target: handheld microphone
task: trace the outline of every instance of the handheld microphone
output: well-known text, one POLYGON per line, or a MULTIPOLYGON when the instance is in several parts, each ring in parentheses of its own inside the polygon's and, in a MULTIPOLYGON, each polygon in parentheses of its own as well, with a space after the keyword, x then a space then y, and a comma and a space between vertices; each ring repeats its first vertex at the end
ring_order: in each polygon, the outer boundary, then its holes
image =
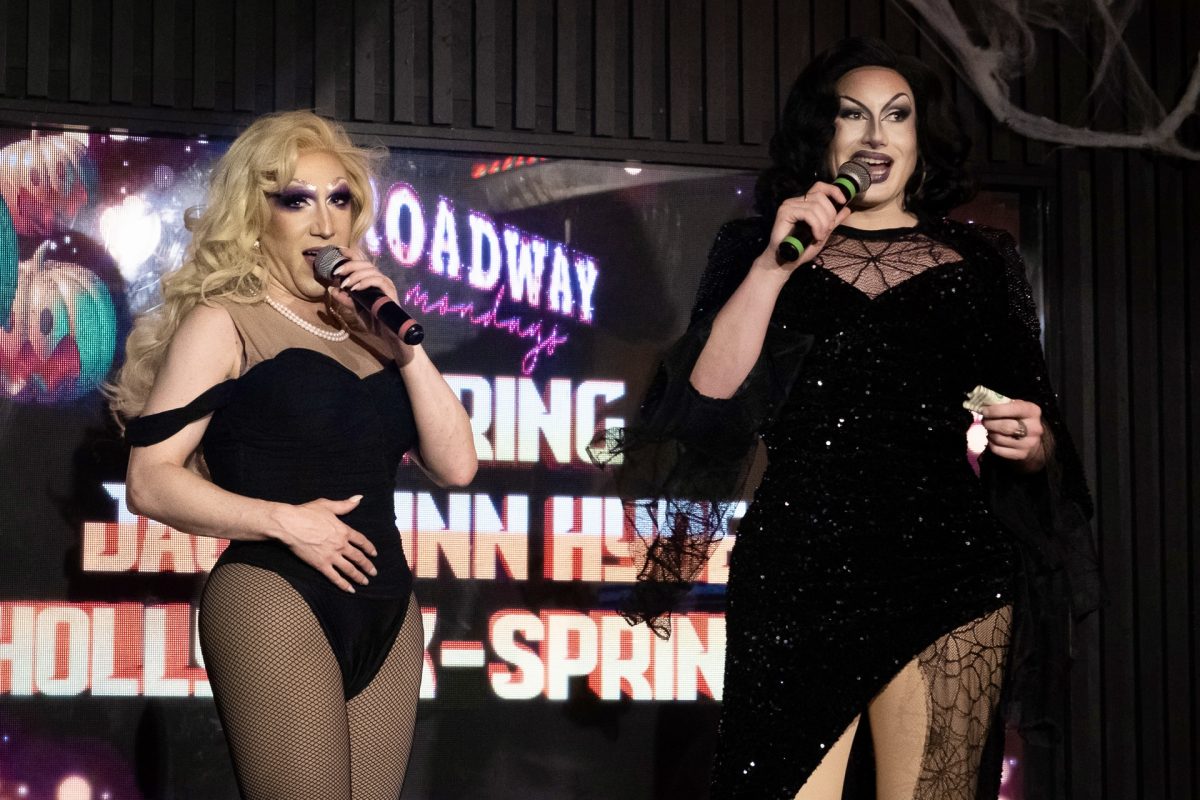
MULTIPOLYGON (((870 173, 864 165, 855 161, 848 161, 840 166, 833 184, 839 188, 843 196, 842 202, 832 202, 838 212, 858 194, 867 190, 871 182, 870 173)), ((778 246, 776 255, 778 262, 782 264, 797 260, 803 251, 812 241, 814 237, 808 224, 798 220, 789 236, 785 237, 778 246)))
MULTIPOLYGON (((348 293, 357 305, 393 332, 406 344, 415 345, 423 342, 424 334, 422 326, 410 317, 402 308, 377 287, 364 287, 359 289, 348 290, 348 293)), ((337 276, 333 274, 338 267, 352 260, 341 252, 337 246, 330 245, 319 249, 314 260, 314 270, 319 276, 337 285, 337 276)))

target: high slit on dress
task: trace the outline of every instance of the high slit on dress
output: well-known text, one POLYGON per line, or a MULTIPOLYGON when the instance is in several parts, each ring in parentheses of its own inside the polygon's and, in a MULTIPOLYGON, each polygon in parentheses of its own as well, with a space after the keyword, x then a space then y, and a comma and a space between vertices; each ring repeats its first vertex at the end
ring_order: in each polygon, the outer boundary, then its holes
MULTIPOLYGON (((1035 525, 1014 525, 995 509, 997 498, 1044 493, 1060 519, 1067 504, 1079 511, 1063 524, 1076 538, 1054 546, 1087 550, 1085 527, 1091 506, 1041 358, 1037 312, 1014 244, 1008 235, 942 220, 886 231, 837 230, 816 262, 796 269, 778 298, 759 361, 732 399, 702 398, 686 381, 717 312, 768 243, 769 222, 746 220, 725 225, 713 247, 688 334, 669 353, 643 409, 643 423, 619 434, 614 448, 635 457, 640 446, 670 441, 677 450, 662 491, 695 498, 718 484, 726 494, 744 468, 744 454, 758 433, 766 446, 768 466, 736 535, 727 590, 725 686, 712 798, 792 799, 844 730, 906 665, 918 658, 928 687, 928 721, 916 797, 974 799, 977 783, 997 785, 1000 765, 994 745, 981 767, 1006 666, 1026 661, 1024 644, 1011 650, 1006 608, 1013 607, 1018 633, 1029 610, 1028 564, 1044 548, 1035 525), (973 419, 961 402, 976 384, 1040 405, 1055 442, 1055 460, 1040 477, 1028 478, 988 454, 982 457, 983 481, 968 462, 965 434, 973 419)), ((697 544, 685 545, 678 523, 671 534, 650 532, 648 578, 688 580, 714 527, 693 519, 697 544)), ((655 603, 642 617, 661 614, 663 598, 643 593, 655 603)))

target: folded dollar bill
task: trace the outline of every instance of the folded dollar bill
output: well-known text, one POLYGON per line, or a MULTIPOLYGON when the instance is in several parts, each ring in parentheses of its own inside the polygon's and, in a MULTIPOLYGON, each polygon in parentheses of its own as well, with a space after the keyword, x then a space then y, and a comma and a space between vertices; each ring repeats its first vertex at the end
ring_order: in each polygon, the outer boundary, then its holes
POLYGON ((967 399, 963 403, 963 407, 975 413, 981 413, 984 406, 1000 403, 1005 403, 1010 402, 1010 398, 981 385, 977 385, 967 396, 967 399))

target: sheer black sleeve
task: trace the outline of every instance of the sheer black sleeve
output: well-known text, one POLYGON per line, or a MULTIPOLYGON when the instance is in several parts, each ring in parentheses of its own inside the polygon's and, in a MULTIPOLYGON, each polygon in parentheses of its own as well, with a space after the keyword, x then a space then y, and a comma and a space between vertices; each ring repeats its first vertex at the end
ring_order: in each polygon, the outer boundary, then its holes
POLYGON ((1006 232, 982 230, 1004 263, 997 294, 1005 299, 990 332, 991 345, 986 368, 995 384, 986 384, 1012 398, 1034 402, 1041 408, 1043 424, 1049 435, 1046 440, 1048 460, 1044 471, 1027 475, 989 454, 981 460, 981 476, 988 490, 993 509, 1036 555, 1040 568, 1063 571, 1069 585, 1072 610, 1079 617, 1098 607, 1099 583, 1090 519, 1094 511, 1082 465, 1051 385, 1041 346, 1041 330, 1034 298, 1014 239, 1006 232))
POLYGON ((769 229, 764 221, 752 218, 724 224, 710 251, 707 268, 701 280, 687 332, 666 351, 635 420, 625 428, 607 431, 605 445, 592 451, 601 464, 621 460, 615 480, 641 544, 639 581, 623 613, 632 622, 646 621, 661 636, 670 630, 666 616, 688 590, 693 579, 706 562, 716 541, 725 534, 730 506, 741 498, 760 432, 769 423, 787 396, 813 338, 771 321, 758 360, 732 398, 720 399, 703 396, 690 383, 691 370, 707 342, 715 316, 745 278, 752 263, 768 244, 769 229))
POLYGON ((1075 654, 1075 623, 1100 605, 1101 585, 1090 520, 1093 508, 1080 460, 1050 382, 1041 346, 1041 331, 1034 300, 1015 241, 1006 233, 984 229, 981 233, 1001 262, 995 292, 1002 300, 990 325, 990 345, 985 356, 986 385, 1013 398, 1035 402, 1041 409, 1048 457, 1045 469, 1033 474, 1023 473, 1008 462, 987 452, 981 460, 981 477, 991 510, 1016 537, 1021 570, 1006 698, 1006 717, 1019 728, 1026 742, 1027 774, 1053 768, 1054 750, 1061 742, 1067 714, 1068 668, 1075 654))

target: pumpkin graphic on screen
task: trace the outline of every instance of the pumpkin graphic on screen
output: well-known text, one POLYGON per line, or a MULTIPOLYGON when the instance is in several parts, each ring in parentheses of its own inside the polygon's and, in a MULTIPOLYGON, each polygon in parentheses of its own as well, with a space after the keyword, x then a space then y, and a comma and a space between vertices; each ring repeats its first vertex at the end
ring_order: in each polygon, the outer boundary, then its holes
POLYGON ((8 318, 0 332, 0 388, 10 397, 39 402, 72 400, 96 388, 105 377, 112 363, 117 329, 116 315, 107 286, 92 272, 80 265, 48 259, 50 243, 45 241, 31 258, 19 264, 12 295, 0 298, 0 308, 9 307, 8 318))
POLYGON ((87 155, 88 134, 70 132, 45 136, 34 130, 28 139, 12 143, 0 150, 0 193, 8 207, 16 233, 23 237, 47 237, 57 227, 69 227, 79 212, 88 202, 90 185, 94 184, 93 169, 87 155))

